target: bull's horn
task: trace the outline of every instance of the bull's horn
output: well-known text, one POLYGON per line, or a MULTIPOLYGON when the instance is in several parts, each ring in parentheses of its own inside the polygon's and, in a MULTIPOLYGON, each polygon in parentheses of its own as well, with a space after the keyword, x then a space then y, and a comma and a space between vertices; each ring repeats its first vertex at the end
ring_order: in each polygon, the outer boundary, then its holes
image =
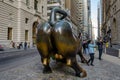
POLYGON ((47 58, 44 58, 43 61, 43 65, 47 65, 47 58))
POLYGON ((71 66, 71 59, 67 59, 67 65, 70 66, 71 66))

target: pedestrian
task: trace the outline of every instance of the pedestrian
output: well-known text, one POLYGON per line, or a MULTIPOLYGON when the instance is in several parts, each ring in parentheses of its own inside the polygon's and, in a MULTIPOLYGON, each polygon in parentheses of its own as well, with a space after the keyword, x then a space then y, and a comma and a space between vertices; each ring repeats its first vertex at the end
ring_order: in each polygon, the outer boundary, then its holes
POLYGON ((19 42, 16 43, 17 49, 20 49, 19 42))
POLYGON ((89 54, 88 49, 88 44, 89 40, 85 40, 84 46, 85 48, 85 54, 89 54))
POLYGON ((24 46, 24 50, 28 49, 27 48, 27 42, 25 40, 24 46))
POLYGON ((19 45, 21 50, 23 47, 23 43, 21 42, 19 45))
POLYGON ((84 39, 82 44, 83 50, 84 55, 85 53, 85 41, 84 39))
POLYGON ((28 48, 30 48, 30 42, 28 42, 28 48))
POLYGON ((102 57, 103 49, 103 40, 101 38, 97 43, 98 47, 99 55, 98 59, 101 60, 102 60, 101 57, 102 57))
POLYGON ((88 47, 90 58, 88 61, 88 65, 89 63, 91 64, 89 65, 94 66, 93 61, 94 63, 94 56, 95 52, 94 49, 96 45, 95 46, 95 41, 94 44, 92 40, 89 40, 88 45, 88 47), (90 62, 91 62, 92 63, 90 63, 90 62))
POLYGON ((13 48, 15 48, 15 42, 11 41, 12 47, 13 48))

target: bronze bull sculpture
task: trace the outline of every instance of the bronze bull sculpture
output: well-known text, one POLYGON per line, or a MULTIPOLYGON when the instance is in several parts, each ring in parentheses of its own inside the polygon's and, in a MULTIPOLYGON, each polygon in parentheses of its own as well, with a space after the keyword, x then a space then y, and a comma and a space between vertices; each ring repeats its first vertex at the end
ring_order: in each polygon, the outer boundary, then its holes
POLYGON ((80 57, 82 62, 86 62, 87 64, 87 60, 84 57, 81 51, 80 39, 73 34, 72 31, 70 22, 64 19, 67 15, 68 14, 64 11, 58 8, 54 8, 51 12, 50 20, 49 21, 42 24, 40 24, 38 25, 37 38, 37 48, 41 56, 41 60, 43 65, 44 65, 44 68, 43 73, 51 73, 52 71, 49 65, 50 61, 50 59, 51 57, 55 59, 56 61, 60 61, 64 63, 74 69, 76 73, 76 76, 83 77, 87 76, 87 74, 85 70, 81 67, 78 64, 76 58, 76 54, 79 54, 80 57), (62 18, 61 16, 57 21, 56 18, 56 13, 62 14, 62 18), (82 72, 82 76, 81 74, 82 72))

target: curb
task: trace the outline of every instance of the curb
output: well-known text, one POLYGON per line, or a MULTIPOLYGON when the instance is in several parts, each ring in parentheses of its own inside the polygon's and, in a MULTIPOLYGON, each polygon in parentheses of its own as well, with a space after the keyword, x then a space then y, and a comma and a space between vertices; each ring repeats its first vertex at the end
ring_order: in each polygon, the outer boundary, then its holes
MULTIPOLYGON (((8 50, 0 51, 0 54, 6 53, 15 52, 24 51, 24 49, 17 49, 13 50, 8 50)), ((37 48, 29 48, 25 50, 35 49, 37 48)))
POLYGON ((0 54, 8 53, 13 52, 24 51, 22 50, 13 50, 11 51, 0 51, 0 54))

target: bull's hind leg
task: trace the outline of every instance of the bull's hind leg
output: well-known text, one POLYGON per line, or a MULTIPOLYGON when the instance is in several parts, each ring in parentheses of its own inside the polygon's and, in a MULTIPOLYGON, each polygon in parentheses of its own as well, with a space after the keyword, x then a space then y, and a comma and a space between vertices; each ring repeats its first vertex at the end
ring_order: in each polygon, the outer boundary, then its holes
POLYGON ((76 76, 81 77, 86 77, 87 75, 86 71, 81 67, 80 67, 76 61, 76 59, 72 59, 72 62, 70 63, 72 63, 70 67, 71 67, 75 70, 76 74, 76 76))
POLYGON ((49 65, 50 59, 51 58, 41 58, 42 63, 44 67, 43 72, 44 73, 52 73, 52 71, 49 65))

